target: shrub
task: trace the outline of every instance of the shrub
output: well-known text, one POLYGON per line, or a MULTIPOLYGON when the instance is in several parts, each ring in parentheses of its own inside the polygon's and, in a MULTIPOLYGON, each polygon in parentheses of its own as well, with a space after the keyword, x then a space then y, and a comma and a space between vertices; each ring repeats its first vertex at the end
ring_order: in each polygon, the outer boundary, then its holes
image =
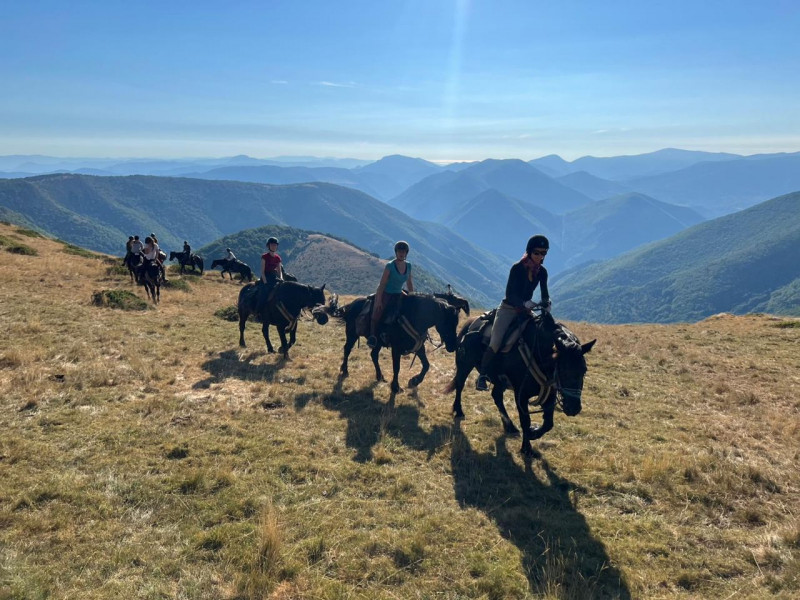
POLYGON ((91 303, 97 306, 126 310, 148 310, 151 306, 145 301, 131 292, 124 290, 101 290, 93 294, 91 303))

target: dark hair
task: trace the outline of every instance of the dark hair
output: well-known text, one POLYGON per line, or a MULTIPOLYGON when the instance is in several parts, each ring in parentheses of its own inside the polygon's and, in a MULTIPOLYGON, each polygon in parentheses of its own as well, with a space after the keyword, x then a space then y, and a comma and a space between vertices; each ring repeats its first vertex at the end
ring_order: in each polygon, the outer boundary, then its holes
POLYGON ((274 237, 270 237, 267 241, 267 246, 272 243, 279 244, 278 239, 274 237))
POLYGON ((396 243, 394 247, 395 252, 399 250, 404 250, 409 253, 409 244, 405 241, 401 240, 396 243))
POLYGON ((135 235, 134 238, 135 240, 139 240, 139 236, 137 235, 135 235))

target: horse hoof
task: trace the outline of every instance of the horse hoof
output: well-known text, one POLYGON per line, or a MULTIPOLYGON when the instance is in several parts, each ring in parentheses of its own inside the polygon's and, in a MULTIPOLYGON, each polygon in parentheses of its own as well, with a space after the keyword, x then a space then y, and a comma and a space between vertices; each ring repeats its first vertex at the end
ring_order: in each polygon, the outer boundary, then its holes
POLYGON ((393 382, 390 387, 391 391, 394 393, 399 393, 403 392, 403 390, 399 385, 399 384, 393 382))
POLYGON ((454 411, 453 414, 453 418, 456 419, 464 419, 465 417, 465 415, 462 410, 461 412, 460 410, 458 411, 454 411))
POLYGON ((521 445, 520 453, 525 456, 529 456, 529 457, 534 455, 534 452, 529 442, 523 442, 522 447, 521 445))
POLYGON ((421 383, 421 379, 419 379, 415 376, 408 380, 407 386, 412 388, 416 387, 421 383))

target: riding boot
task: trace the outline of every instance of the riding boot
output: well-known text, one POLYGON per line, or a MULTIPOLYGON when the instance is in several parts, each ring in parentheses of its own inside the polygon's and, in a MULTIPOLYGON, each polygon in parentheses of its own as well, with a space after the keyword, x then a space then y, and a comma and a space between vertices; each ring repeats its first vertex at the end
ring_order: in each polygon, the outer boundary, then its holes
POLYGON ((485 351, 482 357, 481 363, 479 367, 479 376, 476 382, 476 390, 481 391, 488 391, 488 384, 491 378, 495 378, 495 368, 497 359, 497 355, 493 349, 489 346, 485 351))

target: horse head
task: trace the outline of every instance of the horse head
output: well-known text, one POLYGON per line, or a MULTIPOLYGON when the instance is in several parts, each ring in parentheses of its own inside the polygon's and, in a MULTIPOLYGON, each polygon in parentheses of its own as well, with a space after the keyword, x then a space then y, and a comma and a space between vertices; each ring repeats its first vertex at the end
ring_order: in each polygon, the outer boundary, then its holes
POLYGON ((308 286, 310 294, 309 307, 325 306, 326 302, 324 293, 325 285, 327 284, 323 284, 320 288, 316 288, 312 286, 308 286))
POLYGON ((174 251, 171 251, 170 253, 169 260, 172 261, 176 259, 177 258, 176 254, 178 254, 174 251))
POLYGON ((575 416, 580 413, 582 409, 581 396, 587 367, 584 355, 590 352, 597 340, 581 345, 576 335, 561 323, 555 325, 554 331, 553 358, 555 362, 555 371, 553 377, 558 395, 561 399, 564 412, 567 416, 575 416))
POLYGON ((465 315, 469 316, 470 312, 470 309, 468 300, 453 293, 448 284, 448 292, 444 293, 434 293, 435 297, 445 301, 451 306, 464 311, 465 315))
POLYGON ((458 324, 458 309, 444 301, 434 300, 438 306, 439 314, 435 324, 435 327, 448 352, 454 352, 458 345, 458 334, 457 330, 458 324))

